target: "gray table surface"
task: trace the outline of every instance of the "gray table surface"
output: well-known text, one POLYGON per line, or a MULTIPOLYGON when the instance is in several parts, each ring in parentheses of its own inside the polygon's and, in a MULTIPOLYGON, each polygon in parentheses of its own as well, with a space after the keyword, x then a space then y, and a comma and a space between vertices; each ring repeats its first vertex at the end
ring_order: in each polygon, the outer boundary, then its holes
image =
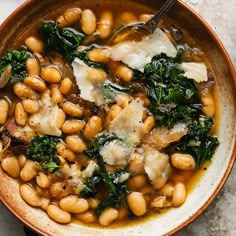
MULTIPOLYGON (((236 165, 232 171, 229 178, 217 197, 205 212, 191 224, 175 235, 180 236, 199 236, 197 235, 206 236, 236 236, 236 197, 235 199, 236 191, 236 165)), ((236 69, 236 16, 235 18, 236 10, 236 0, 182 0, 186 3, 203 17, 216 33, 223 43, 230 56, 230 57, 236 69)), ((17 219, 0 203, 0 236, 24 236, 23 228, 23 224, 17 219)), ((25 1, 23 0, 7 0, 9 1, 0 0, 0 23, 19 5, 25 1)))

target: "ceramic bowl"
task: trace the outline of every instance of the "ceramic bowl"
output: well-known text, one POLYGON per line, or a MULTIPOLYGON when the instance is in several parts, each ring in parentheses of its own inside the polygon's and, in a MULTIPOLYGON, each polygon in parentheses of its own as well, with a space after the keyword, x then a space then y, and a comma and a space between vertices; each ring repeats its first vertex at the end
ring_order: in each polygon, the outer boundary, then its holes
MULTIPOLYGON (((43 235, 72 236, 76 235, 91 236, 101 235, 106 236, 116 236, 127 235, 131 236, 144 235, 169 235, 178 231, 194 220, 195 218, 203 212, 216 196, 225 182, 233 165, 236 152, 235 140, 236 134, 236 78, 233 66, 223 46, 217 37, 206 23, 186 5, 179 1, 170 12, 166 18, 166 20, 180 28, 190 36, 190 40, 205 53, 216 79, 216 84, 219 98, 218 103, 219 115, 220 123, 217 134, 221 143, 216 152, 208 169, 188 197, 185 203, 180 207, 169 211, 159 217, 155 217, 139 224, 116 228, 109 227, 109 229, 93 228, 73 223, 66 225, 60 225, 49 219, 46 213, 39 209, 31 207, 24 202, 20 196, 19 192, 18 183, 7 175, 0 168, 0 178, 1 182, 0 193, 0 199, 12 213, 28 226, 37 232, 43 235)), ((17 38, 43 19, 47 19, 48 15, 59 15, 60 9, 64 6, 69 6, 76 3, 78 7, 84 1, 76 0, 29 0, 15 11, 0 27, 0 56, 4 55, 6 51, 16 45, 17 38)), ((156 1, 142 0, 129 0, 152 8, 158 10, 163 3, 161 0, 156 1)), ((106 0, 85 0, 98 3, 107 2, 106 0)), ((119 0, 121 3, 127 0, 119 0)))

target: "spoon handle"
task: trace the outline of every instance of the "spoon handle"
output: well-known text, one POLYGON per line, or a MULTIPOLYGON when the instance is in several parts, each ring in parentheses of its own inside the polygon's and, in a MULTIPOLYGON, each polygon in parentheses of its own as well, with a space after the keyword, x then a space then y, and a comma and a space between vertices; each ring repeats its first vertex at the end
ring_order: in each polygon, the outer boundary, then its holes
POLYGON ((155 31, 157 23, 166 15, 169 10, 177 1, 178 0, 167 0, 156 15, 148 21, 145 23, 145 27, 152 33, 155 31))

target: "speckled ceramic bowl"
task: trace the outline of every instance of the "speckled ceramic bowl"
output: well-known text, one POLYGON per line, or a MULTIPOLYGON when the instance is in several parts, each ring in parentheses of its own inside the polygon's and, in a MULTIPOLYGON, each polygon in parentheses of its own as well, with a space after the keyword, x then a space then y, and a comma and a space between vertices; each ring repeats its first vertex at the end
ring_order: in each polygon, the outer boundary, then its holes
MULTIPOLYGON (((186 201, 181 207, 171 210, 157 218, 153 218, 139 224, 133 225, 128 225, 122 228, 96 229, 72 223, 68 225, 60 225, 49 219, 46 213, 39 209, 33 208, 26 204, 20 197, 18 183, 8 176, 0 168, 0 199, 14 215, 34 230, 43 235, 74 236, 74 235, 93 236, 99 235, 108 236, 112 235, 115 236, 127 235, 131 236, 144 235, 169 235, 176 232, 194 220, 198 215, 202 213, 215 197, 223 185, 227 178, 233 165, 236 152, 235 140, 236 130, 236 78, 234 70, 229 58, 223 46, 217 37, 205 22, 189 8, 179 1, 167 16, 167 20, 173 23, 187 33, 196 45, 204 51, 216 77, 216 81, 219 98, 219 115, 220 123, 217 135, 221 143, 217 150, 212 162, 208 169, 188 197, 186 201)), ((50 15, 58 15, 62 6, 70 5, 75 3, 79 6, 84 1, 76 0, 29 0, 12 14, 0 27, 0 56, 4 55, 7 50, 15 46, 16 39, 40 20, 47 18, 50 15)), ((157 1, 143 0, 129 0, 158 10, 163 1, 157 1)), ((108 2, 105 0, 85 0, 95 3, 108 2)), ((121 4, 126 1, 127 0, 120 0, 121 4)))

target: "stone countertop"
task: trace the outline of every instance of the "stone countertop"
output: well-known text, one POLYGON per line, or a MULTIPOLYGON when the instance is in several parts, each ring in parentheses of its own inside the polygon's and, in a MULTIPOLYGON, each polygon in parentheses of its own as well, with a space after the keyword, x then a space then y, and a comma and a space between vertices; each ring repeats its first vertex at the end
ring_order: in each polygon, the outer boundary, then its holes
MULTIPOLYGON (((235 197, 236 193, 236 167, 235 165, 225 185, 222 189, 217 197, 203 214, 202 214, 191 224, 175 235, 179 236, 235 236, 236 234, 236 201, 235 197)), ((236 19, 234 15, 236 11, 236 0, 213 0, 209 1, 199 0, 182 0, 186 3, 203 17, 216 33, 224 45, 236 69, 236 19)), ((25 236, 23 229, 23 224, 17 219, 0 203, 0 236, 25 236)), ((11 0, 7 1, 0 1, 0 23, 19 5, 25 1, 23 0, 11 0)))

